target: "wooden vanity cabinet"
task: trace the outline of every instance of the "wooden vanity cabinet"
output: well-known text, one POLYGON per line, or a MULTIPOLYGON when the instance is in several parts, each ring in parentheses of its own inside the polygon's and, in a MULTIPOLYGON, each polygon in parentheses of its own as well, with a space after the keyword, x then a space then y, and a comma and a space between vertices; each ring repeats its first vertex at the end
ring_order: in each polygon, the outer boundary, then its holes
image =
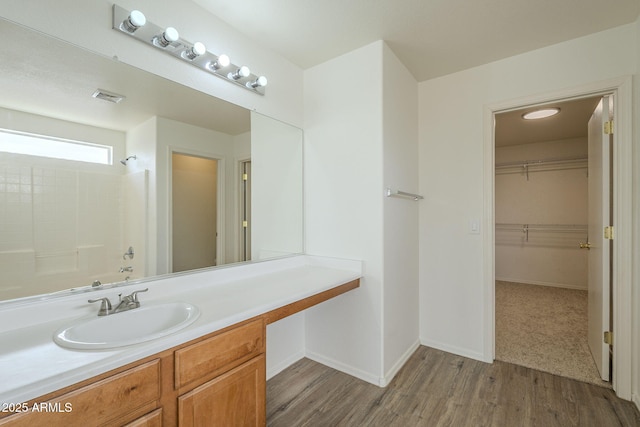
POLYGON ((155 355, 141 363, 129 365, 113 372, 79 384, 28 403, 29 409, 36 405, 45 405, 42 412, 31 411, 19 413, 0 419, 0 426, 22 427, 119 426, 137 427, 215 425, 226 426, 265 426, 266 401, 265 322, 261 316, 252 320, 238 324, 155 355))
POLYGON ((0 420, 0 426, 21 426, 30 427, 45 426, 49 427, 58 426, 64 427, 77 426, 116 426, 125 424, 138 418, 157 408, 161 398, 160 375, 160 359, 155 359, 91 383, 86 384, 66 392, 56 397, 37 399, 26 404, 21 412, 0 420))
POLYGON ((124 426, 127 427, 162 427, 163 423, 162 418, 162 407, 129 423, 124 426))
POLYGON ((179 397, 178 402, 178 427, 208 426, 227 426, 231 427, 242 426, 253 427, 264 426, 266 422, 266 378, 265 355, 261 354, 253 359, 179 397))
POLYGON ((266 325, 358 287, 360 281, 356 279, 332 289, 295 302, 114 370, 27 402, 25 407, 32 408, 34 404, 45 405, 46 411, 29 411, 10 414, 0 412, 0 426, 22 427, 123 426, 129 427, 218 426, 249 427, 266 425, 266 325))
POLYGON ((266 397, 265 323, 261 317, 234 328, 175 351, 175 386, 179 393, 178 404, 178 426, 182 427, 202 425, 229 426, 265 426, 266 397))

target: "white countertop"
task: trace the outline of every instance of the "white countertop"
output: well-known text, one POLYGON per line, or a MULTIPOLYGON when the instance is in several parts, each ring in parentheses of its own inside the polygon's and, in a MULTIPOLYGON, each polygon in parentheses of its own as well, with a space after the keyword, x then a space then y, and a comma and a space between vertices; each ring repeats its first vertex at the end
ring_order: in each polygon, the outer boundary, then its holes
POLYGON ((329 258, 300 255, 281 259, 240 265, 164 278, 128 286, 57 297, 43 300, 29 299, 0 305, 0 403, 21 403, 111 370, 253 317, 338 286, 362 276, 361 262, 329 258), (99 305, 86 303, 89 298, 107 297, 116 302, 118 293, 126 293, 146 287, 150 290, 139 296, 142 305, 179 301, 190 303, 200 308, 200 316, 193 324, 171 335, 146 342, 115 349, 94 351, 65 349, 54 343, 52 336, 57 329, 82 317, 96 315, 99 305))

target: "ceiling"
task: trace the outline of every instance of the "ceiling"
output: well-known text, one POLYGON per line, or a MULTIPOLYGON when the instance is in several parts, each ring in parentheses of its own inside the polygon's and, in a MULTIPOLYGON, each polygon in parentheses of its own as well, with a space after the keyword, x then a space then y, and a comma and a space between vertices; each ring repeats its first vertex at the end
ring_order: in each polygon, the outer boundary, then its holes
POLYGON ((593 112, 602 96, 597 96, 568 101, 552 103, 496 114, 495 121, 495 146, 503 146, 524 144, 537 142, 556 141, 576 138, 587 137, 588 131, 587 124, 593 112), (539 109, 554 107, 560 108, 560 113, 554 116, 538 120, 523 120, 522 114, 539 109))
POLYGON ((378 40, 384 40, 419 82, 629 23, 634 22, 640 12, 640 0, 618 0, 611 2, 596 0, 537 0, 533 1, 495 0, 247 0, 238 1, 217 0, 192 0, 251 38, 305 69, 378 40))

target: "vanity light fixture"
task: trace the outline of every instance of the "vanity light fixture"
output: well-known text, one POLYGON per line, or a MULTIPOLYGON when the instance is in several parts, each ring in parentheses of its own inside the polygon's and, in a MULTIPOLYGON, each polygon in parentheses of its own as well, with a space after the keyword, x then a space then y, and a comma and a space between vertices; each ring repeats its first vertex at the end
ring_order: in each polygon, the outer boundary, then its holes
POLYGON ((179 39, 179 33, 175 28, 171 27, 167 27, 162 34, 156 36, 153 40, 154 44, 159 46, 165 48, 171 44, 177 42, 179 39))
POLYGON ((265 87, 267 85, 268 81, 266 77, 265 76, 261 76, 256 79, 256 80, 249 82, 246 83, 247 86, 253 88, 261 87, 265 87))
POLYGON ((154 47, 202 70, 260 95, 264 95, 267 82, 266 77, 252 74, 249 68, 245 65, 240 66, 232 64, 227 54, 216 55, 208 51, 202 42, 191 43, 181 38, 177 30, 172 27, 164 28, 146 20, 143 13, 137 10, 129 11, 117 5, 113 5, 113 29, 154 47))
POLYGON ((183 51, 182 55, 186 58, 184 59, 193 60, 199 56, 204 54, 206 51, 205 45, 204 44, 200 42, 196 42, 190 49, 183 51))
POLYGON ((528 120, 533 120, 545 118, 553 116, 560 112, 560 108, 552 107, 554 108, 545 108, 525 113, 522 116, 523 119, 528 120))
POLYGON ((229 66, 231 62, 229 57, 225 54, 221 54, 217 59, 215 62, 209 64, 209 68, 213 71, 228 67, 229 66))
POLYGON ((251 74, 250 69, 246 66, 242 66, 235 71, 228 74, 229 79, 237 80, 248 77, 251 74))
POLYGON ((121 29, 130 33, 134 33, 138 29, 146 24, 146 19, 145 15, 141 12, 137 10, 133 10, 125 20, 123 20, 120 26, 121 29))

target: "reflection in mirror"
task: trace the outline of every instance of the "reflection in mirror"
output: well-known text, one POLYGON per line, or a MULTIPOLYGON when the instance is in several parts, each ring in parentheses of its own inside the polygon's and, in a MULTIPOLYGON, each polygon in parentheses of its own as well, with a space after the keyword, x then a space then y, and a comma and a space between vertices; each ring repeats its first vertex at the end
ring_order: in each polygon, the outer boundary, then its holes
POLYGON ((91 289, 91 283, 135 283, 147 277, 248 260, 262 259, 302 252, 302 134, 301 130, 167 80, 0 19, 0 34, 11 43, 0 44, 0 131, 0 174, 0 301, 45 294, 73 288, 91 289), (50 149, 56 142, 64 145, 54 150, 64 158, 52 158, 41 152, 26 154, 1 145, 17 136, 33 137, 50 149), (72 147, 98 147, 107 157, 106 164, 67 159, 72 147), (120 94, 126 97, 117 104, 91 95, 99 89, 108 95, 120 94), (211 196, 203 205, 204 193, 211 196))

